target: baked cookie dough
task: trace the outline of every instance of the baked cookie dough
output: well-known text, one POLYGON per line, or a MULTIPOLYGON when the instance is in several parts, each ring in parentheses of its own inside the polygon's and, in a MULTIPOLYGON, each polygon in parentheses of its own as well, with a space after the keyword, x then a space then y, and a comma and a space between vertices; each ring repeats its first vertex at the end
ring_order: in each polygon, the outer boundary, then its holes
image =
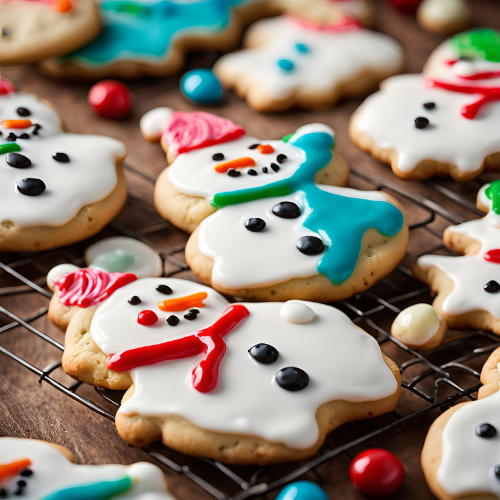
POLYGON ((63 368, 70 376, 100 387, 127 390, 117 414, 116 424, 120 436, 131 445, 142 446, 161 439, 167 446, 187 454, 211 458, 229 463, 262 465, 303 459, 316 453, 328 433, 344 422, 379 415, 394 409, 401 391, 398 367, 382 354, 376 340, 354 325, 345 314, 330 306, 309 302, 229 304, 224 297, 211 289, 189 281, 163 278, 142 278, 119 289, 97 309, 80 311, 71 321, 66 334, 63 368), (130 302, 130 297, 138 297, 141 302, 135 305, 130 302))
POLYGON ((417 19, 421 26, 428 31, 444 35, 450 35, 466 29, 471 25, 471 12, 467 0, 424 0, 419 6, 417 13, 417 19))
POLYGON ((126 153, 125 144, 105 136, 64 133, 60 117, 51 104, 33 94, 19 91, 10 91, 0 95, 0 251, 42 251, 78 242, 96 234, 120 212, 126 200, 126 186, 120 164, 126 153))
POLYGON ((88 43, 97 36, 101 28, 101 24, 98 3, 94 0, 1 0, 0 5, 0 66, 27 64, 37 62, 47 58, 64 55, 88 43))

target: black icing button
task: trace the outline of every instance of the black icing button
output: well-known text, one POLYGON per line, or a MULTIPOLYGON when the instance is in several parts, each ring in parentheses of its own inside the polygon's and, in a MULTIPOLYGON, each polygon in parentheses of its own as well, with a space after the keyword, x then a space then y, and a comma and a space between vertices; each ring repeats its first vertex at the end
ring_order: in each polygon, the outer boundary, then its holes
POLYGON ((427 127, 429 124, 430 123, 428 119, 424 117, 417 117, 415 120, 415 127, 419 129, 423 129, 427 127))
POLYGON ((256 170, 254 169, 249 169, 247 173, 252 176, 257 176, 258 174, 256 170))
POLYGON ((185 319, 191 321, 195 320, 197 317, 197 315, 195 313, 189 312, 184 315, 184 317, 185 319))
POLYGON ((488 293, 496 293, 500 292, 500 285, 497 281, 493 280, 490 281, 484 285, 484 290, 488 293))
POLYGON ((427 102, 423 104, 423 107, 426 109, 431 110, 436 108, 436 104, 433 102, 427 102))
POLYGON ((262 172, 267 174, 268 172, 268 168, 269 167, 265 166, 263 167, 262 168, 262 172))
POLYGON ((315 236, 302 236, 298 241, 296 246, 298 250, 302 253, 306 255, 318 255, 324 251, 324 245, 321 239, 315 236))
POLYGON ((272 210, 273 214, 281 218, 289 219, 293 219, 298 218, 301 214, 301 210, 296 203, 285 201, 279 203, 274 206, 272 210))
POLYGON ((287 156, 284 154, 279 154, 276 159, 278 163, 283 163, 287 160, 287 156))
POLYGON ((258 144, 253 144, 249 146, 249 149, 255 149, 260 145, 258 144))
POLYGON ((174 315, 172 315, 168 317, 166 321, 170 326, 174 326, 178 325, 179 321, 180 321, 178 317, 174 315))
POLYGON ((133 296, 128 300, 129 304, 133 305, 137 305, 141 303, 141 299, 137 296, 133 296))
POLYGON ((11 132, 7 135, 6 140, 11 142, 16 141, 17 137, 14 133, 11 132))
POLYGON ((270 164, 270 166, 274 172, 278 172, 280 169, 280 168, 277 164, 273 162, 273 163, 270 164))
POLYGON ((70 161, 69 156, 65 153, 59 152, 55 152, 52 157, 55 161, 63 163, 67 163, 70 161))
POLYGON ((251 357, 260 363, 267 364, 273 363, 278 360, 279 356, 278 350, 272 346, 264 343, 260 343, 255 345, 251 348, 248 351, 251 357))
POLYGON ((6 160, 7 164, 15 168, 24 169, 22 168, 27 168, 31 166, 31 161, 25 156, 19 153, 9 153, 6 158, 6 160))
POLYGON ((496 436, 497 432, 496 428, 492 425, 488 423, 486 423, 479 425, 476 429, 476 433, 479 437, 486 438, 492 438, 496 436))
POLYGON ((39 134, 39 130, 42 129, 42 126, 38 124, 34 124, 34 128, 32 132, 33 135, 37 135, 39 134))
POLYGON ((223 153, 215 153, 212 157, 213 160, 216 161, 221 161, 225 158, 223 153))
POLYGON ((30 110, 24 107, 18 107, 16 111, 19 116, 24 117, 30 116, 31 114, 30 110))
POLYGON ((43 193, 46 189, 46 185, 42 180, 34 178, 25 178, 17 181, 17 189, 23 194, 29 196, 37 196, 43 193))
POLYGON ((306 388, 309 383, 309 377, 307 373, 303 370, 299 368, 295 367, 286 367, 276 373, 276 380, 279 385, 284 389, 290 391, 298 391, 306 388))
POLYGON ((241 172, 231 168, 227 171, 227 175, 231 177, 237 177, 241 175, 241 172))
POLYGON ((266 227, 266 223, 263 219, 259 218, 249 218, 245 223, 245 228, 250 231, 253 232, 260 232, 266 227))
POLYGON ((156 287, 156 291, 157 291, 163 294, 168 295, 172 294, 172 289, 166 285, 162 284, 161 284, 156 287))

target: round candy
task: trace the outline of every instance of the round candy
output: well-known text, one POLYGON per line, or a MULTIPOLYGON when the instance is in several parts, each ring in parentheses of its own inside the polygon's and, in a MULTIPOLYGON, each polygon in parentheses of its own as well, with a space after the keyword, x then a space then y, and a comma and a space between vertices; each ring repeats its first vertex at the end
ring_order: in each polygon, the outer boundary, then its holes
POLYGON ((0 95, 8 94, 14 92, 15 88, 13 84, 7 80, 1 79, 0 80, 0 95))
POLYGON ((276 498, 276 500, 329 500, 329 497, 321 487, 315 483, 308 481, 299 481, 291 484, 282 489, 276 498))
POLYGON ((405 474, 404 467, 398 458, 393 454, 383 449, 374 448, 365 451, 355 457, 351 464, 349 471, 349 477, 355 488, 364 494, 376 496, 384 496, 389 495, 397 491, 401 486, 404 480, 405 474))
POLYGON ((140 325, 147 326, 151 326, 157 323, 158 319, 158 317, 154 311, 150 310, 144 310, 139 313, 138 316, 137 320, 140 325))
POLYGON ((296 300, 290 300, 285 302, 281 308, 280 311, 281 318, 290 323, 301 324, 309 323, 315 318, 315 314, 312 308, 303 302, 296 300))
POLYGON ((414 14, 422 0, 389 0, 390 3, 397 9, 402 12, 406 14, 414 14))
POLYGON ((218 79, 210 69, 195 69, 184 74, 180 82, 180 89, 183 95, 192 101, 199 104, 218 104, 222 101, 223 95, 222 87, 218 79))
POLYGON ((106 80, 95 84, 91 88, 88 94, 88 101, 91 106, 97 115, 103 118, 114 119, 120 119, 124 118, 130 114, 133 99, 132 94, 128 87, 124 84, 115 80, 106 80))

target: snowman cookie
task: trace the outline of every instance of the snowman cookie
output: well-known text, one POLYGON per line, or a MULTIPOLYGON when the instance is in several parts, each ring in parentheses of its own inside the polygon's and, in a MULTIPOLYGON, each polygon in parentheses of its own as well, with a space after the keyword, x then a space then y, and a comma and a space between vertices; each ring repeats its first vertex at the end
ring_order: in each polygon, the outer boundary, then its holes
POLYGON ((326 302, 343 299, 365 290, 392 271, 404 257, 408 241, 408 229, 401 211, 395 201, 379 192, 369 192, 337 187, 316 185, 311 176, 298 184, 291 194, 271 197, 224 207, 203 221, 189 239, 186 249, 186 260, 197 276, 204 282, 222 293, 253 300, 281 301, 293 298, 326 302))
POLYGON ((459 181, 467 181, 485 172, 494 172, 500 170, 500 136, 497 131, 500 114, 500 33, 491 29, 479 29, 457 35, 441 44, 431 55, 421 75, 403 75, 390 78, 381 84, 381 90, 369 97, 354 114, 350 123, 350 135, 355 144, 378 159, 391 165, 395 175, 406 180, 424 179, 435 176, 450 176, 459 181))
POLYGON ((145 138, 151 141, 160 140, 170 166, 159 175, 155 187, 155 206, 160 215, 184 231, 192 233, 201 221, 221 207, 232 204, 292 192, 288 184, 300 182, 301 178, 310 174, 318 184, 345 185, 348 177, 348 167, 342 158, 332 150, 334 146, 334 131, 324 124, 308 124, 280 140, 260 140, 247 134, 244 128, 227 119, 203 112, 186 112, 174 111, 168 108, 157 108, 147 113, 141 120, 141 130, 145 138))
POLYGON ((415 276, 430 285, 434 293, 438 293, 433 305, 451 328, 474 328, 488 330, 500 335, 500 311, 497 295, 500 290, 500 227, 497 216, 492 210, 486 217, 446 228, 443 238, 445 245, 463 256, 424 255, 417 260, 413 272, 415 276))
POLYGON ((27 64, 37 62, 48 57, 60 56, 75 50, 88 43, 99 34, 101 26, 98 4, 95 0, 1 0, 0 5, 0 66, 27 64))
POLYGON ((310 302, 292 301, 284 303, 228 303, 224 297, 211 289, 185 280, 161 278, 143 278, 122 287, 95 310, 81 310, 71 321, 66 334, 63 368, 71 376, 96 386, 127 390, 115 422, 120 436, 131 445, 142 446, 160 439, 168 446, 184 453, 239 464, 268 464, 302 459, 315 453, 329 432, 344 422, 381 414, 393 410, 399 397, 400 380, 398 367, 382 354, 376 341, 352 323, 345 314, 330 306, 310 302))
POLYGON ((459 404, 448 410, 433 423, 427 436, 422 453, 421 462, 426 479, 432 491, 439 500, 476 500, 500 498, 500 393, 499 389, 500 379, 500 349, 496 349, 490 357, 485 365, 481 374, 481 380, 485 385, 480 389, 478 401, 459 404))
POLYGON ((120 164, 126 153, 125 147, 121 142, 104 136, 67 133, 63 130, 60 117, 52 105, 33 94, 14 90, 4 84, 0 89, 0 251, 41 251, 77 242, 96 234, 119 213, 126 200, 126 186, 120 164))
POLYGON ((67 327, 71 319, 79 309, 84 308, 96 307, 120 287, 139 278, 159 276, 163 275, 163 265, 161 257, 152 248, 138 240, 126 237, 110 237, 93 244, 85 251, 86 268, 80 268, 72 264, 61 264, 51 269, 47 276, 47 285, 54 293, 50 303, 48 315, 52 322, 64 331, 67 327))
POLYGON ((0 497, 16 498, 21 497, 27 500, 65 500, 74 499, 97 500, 175 500, 168 492, 164 475, 158 467, 150 463, 140 462, 128 466, 120 465, 76 465, 72 453, 65 447, 40 440, 0 437, 0 497))
POLYGON ((336 23, 328 25, 316 23, 290 15, 260 21, 252 26, 246 38, 245 49, 220 58, 214 67, 214 71, 225 86, 234 90, 256 110, 265 112, 282 111, 296 106, 309 109, 326 107, 334 104, 343 97, 362 97, 375 89, 381 80, 402 71, 404 62, 403 51, 398 43, 385 34, 365 29, 358 21, 351 17, 345 17, 336 23))

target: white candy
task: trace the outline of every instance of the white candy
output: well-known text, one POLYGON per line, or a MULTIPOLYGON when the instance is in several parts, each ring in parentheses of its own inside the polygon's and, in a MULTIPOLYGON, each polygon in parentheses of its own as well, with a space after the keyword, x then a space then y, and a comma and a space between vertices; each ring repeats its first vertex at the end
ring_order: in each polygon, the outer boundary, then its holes
POLYGON ((290 323, 299 324, 303 324, 308 323, 314 320, 315 314, 313 310, 305 303, 300 301, 294 300, 290 300, 285 303, 281 308, 280 312, 281 318, 290 323))
POLYGON ((393 323, 391 331, 392 335, 403 343, 418 346, 424 345, 438 333, 440 326, 440 317, 436 311, 430 304, 416 304, 407 308, 400 312, 393 323))
POLYGON ((80 269, 78 266, 71 264, 67 263, 58 265, 51 269, 47 275, 47 284, 49 289, 53 290, 54 285, 57 281, 68 273, 76 271, 80 269))

